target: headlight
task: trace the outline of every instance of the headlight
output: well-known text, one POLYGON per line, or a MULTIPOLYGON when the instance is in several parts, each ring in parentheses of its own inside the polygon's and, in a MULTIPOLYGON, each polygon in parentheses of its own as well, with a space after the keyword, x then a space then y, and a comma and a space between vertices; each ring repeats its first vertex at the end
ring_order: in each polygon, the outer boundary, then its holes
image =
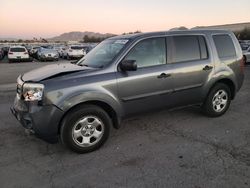
POLYGON ((25 83, 23 86, 23 96, 26 102, 27 101, 38 101, 42 100, 43 93, 44 87, 44 85, 43 84, 29 83, 25 83))

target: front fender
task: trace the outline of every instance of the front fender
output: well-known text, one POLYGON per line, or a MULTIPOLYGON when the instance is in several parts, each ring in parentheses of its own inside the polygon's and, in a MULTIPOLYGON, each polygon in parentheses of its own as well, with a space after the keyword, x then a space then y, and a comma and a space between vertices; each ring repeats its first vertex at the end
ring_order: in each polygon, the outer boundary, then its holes
POLYGON ((63 111, 66 112, 73 107, 79 104, 86 102, 96 101, 105 103, 108 105, 116 112, 117 116, 121 117, 123 116, 123 112, 121 104, 117 96, 116 96, 107 90, 103 88, 99 88, 97 89, 92 88, 91 90, 89 87, 87 91, 83 89, 79 91, 69 90, 70 89, 65 89, 61 91, 50 92, 47 96, 51 102, 52 100, 54 104, 55 105, 63 111))

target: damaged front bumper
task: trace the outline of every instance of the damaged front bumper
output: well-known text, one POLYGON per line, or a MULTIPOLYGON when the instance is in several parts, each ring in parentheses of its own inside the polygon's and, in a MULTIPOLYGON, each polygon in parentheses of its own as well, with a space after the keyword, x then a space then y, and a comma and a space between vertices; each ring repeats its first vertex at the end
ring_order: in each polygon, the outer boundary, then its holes
POLYGON ((64 112, 60 110, 60 109, 53 105, 39 105, 38 102, 27 102, 22 100, 17 96, 15 99, 14 106, 10 108, 12 113, 21 124, 24 128, 35 134, 38 137, 50 143, 54 143, 58 141, 59 125, 64 112))

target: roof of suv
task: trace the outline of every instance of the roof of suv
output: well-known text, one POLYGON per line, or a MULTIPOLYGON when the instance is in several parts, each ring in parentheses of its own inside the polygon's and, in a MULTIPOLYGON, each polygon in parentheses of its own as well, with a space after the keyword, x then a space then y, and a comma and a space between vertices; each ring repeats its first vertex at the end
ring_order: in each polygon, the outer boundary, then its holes
POLYGON ((202 34, 221 33, 232 33, 232 32, 228 30, 212 29, 197 29, 195 30, 187 30, 179 31, 181 30, 175 31, 170 31, 152 32, 140 33, 124 35, 121 35, 109 38, 110 39, 131 39, 147 37, 154 36, 174 35, 183 34, 202 34))

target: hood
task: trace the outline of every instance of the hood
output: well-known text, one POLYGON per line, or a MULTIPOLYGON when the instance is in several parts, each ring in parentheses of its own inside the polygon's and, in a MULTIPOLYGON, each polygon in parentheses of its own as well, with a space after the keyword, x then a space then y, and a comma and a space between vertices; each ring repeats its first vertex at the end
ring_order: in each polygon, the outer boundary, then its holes
POLYGON ((22 80, 25 81, 29 81, 36 82, 51 78, 56 76, 68 74, 75 72, 84 71, 89 70, 94 68, 92 68, 81 66, 77 66, 79 65, 68 63, 64 63, 66 64, 60 64, 48 65, 31 71, 26 73, 22 76, 22 80))

